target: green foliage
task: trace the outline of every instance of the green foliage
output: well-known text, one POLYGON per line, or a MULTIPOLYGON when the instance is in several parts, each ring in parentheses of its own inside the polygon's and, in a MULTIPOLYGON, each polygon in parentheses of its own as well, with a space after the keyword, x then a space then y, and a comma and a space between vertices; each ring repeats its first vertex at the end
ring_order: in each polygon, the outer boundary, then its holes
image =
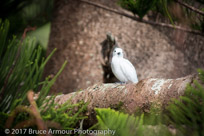
MULTIPOLYGON (((61 105, 57 104, 54 104, 54 100, 53 102, 51 98, 51 101, 52 103, 42 109, 47 109, 42 111, 41 112, 42 117, 45 121, 50 120, 48 121, 53 121, 60 124, 63 129, 75 129, 73 128, 77 126, 75 125, 79 125, 79 121, 83 119, 88 118, 82 114, 82 113, 86 111, 87 107, 87 103, 81 102, 80 102, 76 104, 70 104, 70 100, 72 99, 69 100, 65 103, 61 105)), ((53 129, 55 129, 54 127, 53 129)))
MULTIPOLYGON (((42 50, 41 46, 36 46, 34 41, 30 39, 26 39, 21 41, 17 40, 15 37, 9 41, 8 40, 9 21, 2 22, 0 21, 0 94, 1 98, 0 109, 1 110, 0 115, 1 120, 0 123, 0 129, 4 129, 6 122, 8 118, 13 117, 14 121, 12 122, 11 127, 18 125, 23 122, 25 123, 29 121, 34 119, 33 111, 29 108, 29 104, 26 98, 28 90, 40 91, 40 92, 36 101, 37 107, 40 113, 43 120, 48 127, 52 129, 72 129, 80 124, 80 120, 87 118, 81 113, 85 112, 88 103, 80 102, 76 104, 71 104, 72 97, 69 101, 61 105, 55 103, 55 96, 51 96, 47 98, 50 89, 66 65, 67 62, 64 63, 59 71, 53 78, 47 77, 45 81, 41 81, 43 71, 46 64, 50 58, 56 50, 56 48, 46 59, 42 57, 42 50)), ((21 127, 37 129, 35 123, 27 126, 21 125, 21 127)))
MULTIPOLYGON (((43 102, 47 96, 50 90, 50 89, 56 80, 57 78, 65 67, 67 63, 67 61, 65 61, 61 68, 55 76, 50 80, 48 79, 51 77, 47 77, 45 81, 43 83, 42 81, 42 86, 41 91, 39 95, 39 99, 38 97, 37 102, 38 105, 42 105, 43 102)), ((48 56, 48 60, 49 58, 50 57, 52 56, 48 56)))
MULTIPOLYGON (((0 106, 1 111, 6 112, 7 112, 14 109, 18 104, 23 104, 21 103, 25 100, 27 91, 30 89, 35 90, 33 91, 38 91, 39 89, 40 84, 39 83, 41 79, 44 67, 49 59, 53 54, 56 51, 54 50, 46 59, 42 59, 42 48, 39 46, 35 47, 35 41, 28 39, 21 41, 17 40, 14 36, 13 40, 7 41, 7 36, 9 27, 9 23, 10 22, 6 21, 3 23, 1 21, 0 26, 1 30, 0 31, 0 78, 1 101, 0 106)), ((49 81, 49 85, 47 84, 48 88, 47 91, 53 83, 53 80, 60 74, 58 73, 56 77, 51 81, 49 81)), ((45 83, 44 86, 46 85, 45 83)))
MULTIPOLYGON (((204 134, 204 87, 195 80, 193 85, 192 86, 188 85, 186 90, 185 92, 185 96, 181 96, 179 100, 174 100, 174 102, 173 103, 169 105, 168 109, 170 113, 169 112, 168 117, 171 123, 177 128, 185 135, 194 136, 203 136, 204 134)), ((203 84, 204 82, 204 71, 202 70, 198 70, 199 72, 199 77, 203 84)))
POLYGON ((135 15, 135 14, 139 16, 141 19, 149 12, 147 11, 154 10, 155 10, 163 14, 163 15, 167 15, 171 22, 173 23, 173 21, 169 13, 167 6, 169 4, 170 0, 120 0, 119 3, 122 7, 130 11, 135 15))
MULTIPOLYGON (((116 135, 131 135, 135 134, 135 129, 134 131, 130 131, 133 125, 134 126, 135 126, 140 123, 141 125, 143 122, 139 122, 139 118, 137 117, 136 119, 134 116, 130 116, 127 114, 121 113, 117 111, 113 110, 109 108, 107 109, 95 109, 97 116, 96 116, 101 129, 108 129, 108 128, 112 130, 117 130, 116 133, 116 135)), ((142 119, 140 120, 142 121, 142 119)))
POLYGON ((169 12, 168 7, 169 4, 171 4, 172 0, 158 0, 156 4, 155 5, 154 9, 153 10, 157 12, 163 14, 161 15, 167 16, 171 23, 174 24, 173 18, 172 17, 169 12))
POLYGON ((51 23, 48 23, 40 27, 38 27, 35 31, 31 31, 27 33, 27 34, 28 37, 32 37, 36 38, 37 42, 44 48, 42 49, 45 49, 46 51, 49 39, 50 30, 51 26, 51 23))
MULTIPOLYGON (((169 19, 172 25, 173 24, 174 26, 174 22, 183 23, 185 26, 188 25, 192 28, 197 30, 204 31, 204 16, 199 14, 196 12, 191 10, 191 9, 181 6, 182 7, 177 9, 172 7, 179 3, 174 2, 176 1, 170 0, 120 0, 119 3, 120 6, 130 11, 135 15, 137 15, 142 19, 147 13, 148 15, 148 11, 153 11, 153 13, 160 14, 169 19)), ((195 0, 197 1, 189 0, 184 0, 186 1, 181 1, 197 9, 202 11, 203 9, 203 0, 195 0)))
POLYGON ((168 17, 172 24, 174 24, 173 21, 173 20, 170 14, 169 13, 167 6, 170 2, 170 0, 120 0, 119 3, 121 6, 122 7, 130 11, 135 15, 135 14, 137 15, 142 19, 150 10, 159 12, 168 17))
MULTIPOLYGON (((138 136, 142 135, 149 136, 147 135, 158 136, 168 135, 187 136, 203 136, 204 134, 204 87, 196 81, 194 81, 193 85, 188 85, 185 92, 185 95, 180 97, 180 99, 174 99, 169 105, 165 111, 161 113, 161 109, 159 109, 152 107, 150 113, 137 112, 136 116, 130 115, 117 111, 110 109, 111 108, 105 109, 95 109, 97 116, 98 124, 94 125, 102 129, 107 129, 116 130, 116 135, 121 136, 127 136, 125 135, 134 136, 138 136), (171 130, 170 132, 168 127, 169 125, 173 127, 175 134, 173 134, 171 130)), ((200 80, 204 83, 204 71, 199 69, 198 71, 200 80)))
POLYGON ((146 15, 148 11, 154 7, 157 1, 158 0, 120 0, 119 3, 122 7, 130 11, 135 15, 135 14, 139 16, 141 19, 145 16, 143 15, 146 15))
POLYGON ((156 125, 155 126, 153 122, 157 122, 155 116, 159 116, 160 115, 153 114, 146 116, 146 115, 142 113, 141 115, 135 117, 132 115, 130 115, 120 112, 110 109, 111 108, 106 109, 100 108, 102 109, 95 109, 95 110, 97 114, 97 118, 100 130, 101 129, 107 129, 116 130, 115 135, 120 136, 144 136, 150 136, 159 135, 163 136, 164 135, 166 136, 171 135, 166 126, 158 124, 156 125))
MULTIPOLYGON (((198 30, 204 32, 204 16, 196 13, 197 12, 194 12, 191 10, 187 8, 184 9, 184 10, 186 18, 188 18, 185 20, 189 21, 186 23, 188 23, 190 27, 196 30, 198 30)), ((203 12, 204 12, 203 4, 204 4, 202 1, 196 0, 198 1, 193 1, 185 0, 185 3, 189 5, 192 5, 195 9, 195 7, 199 10, 203 12), (200 5, 197 4, 200 3, 200 5)))
POLYGON ((14 34, 18 37, 22 34, 23 30, 28 26, 35 26, 39 27, 51 21, 53 5, 53 0, 1 0, 0 3, 0 18, 4 19, 2 20, 8 19, 10 22, 10 29, 9 38, 11 38, 12 34, 14 34))
POLYGON ((27 33, 27 36, 33 37, 37 38, 35 44, 38 45, 40 44, 43 48, 43 52, 45 55, 45 50, 47 46, 49 38, 50 28, 50 22, 52 17, 53 1, 54 0, 1 0, 0 3, 0 17, 4 20, 8 19, 10 23, 10 29, 8 35, 9 39, 12 39, 13 34, 15 34, 17 38, 15 39, 20 39, 21 36, 24 30, 29 26, 36 27, 36 30, 27 33))

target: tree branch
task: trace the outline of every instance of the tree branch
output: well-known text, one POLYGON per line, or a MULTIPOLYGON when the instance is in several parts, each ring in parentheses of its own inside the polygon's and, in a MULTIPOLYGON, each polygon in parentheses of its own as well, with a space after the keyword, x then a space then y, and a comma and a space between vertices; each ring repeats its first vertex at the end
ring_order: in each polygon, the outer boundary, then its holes
POLYGON ((62 104, 69 100, 73 105, 81 101, 88 102, 88 107, 86 115, 90 116, 89 117, 89 123, 95 121, 95 115, 94 108, 106 108, 110 107, 114 109, 117 109, 119 105, 122 110, 130 114, 135 113, 138 108, 144 111, 150 110, 151 105, 157 105, 159 109, 166 106, 172 98, 177 98, 182 95, 183 95, 187 84, 192 83, 194 79, 197 79, 197 75, 192 75, 181 78, 175 79, 159 79, 153 78, 141 80, 138 84, 127 84, 123 85, 117 84, 96 84, 82 91, 66 94, 58 95, 55 99, 56 104, 62 104))
POLYGON ((192 6, 188 5, 188 4, 183 2, 180 0, 176 0, 174 1, 181 5, 199 14, 204 16, 204 12, 192 6))
POLYGON ((156 22, 148 20, 141 19, 135 16, 130 15, 123 12, 121 12, 117 10, 110 8, 101 4, 95 3, 96 2, 91 2, 87 0, 80 0, 80 1, 93 6, 109 11, 119 15, 121 15, 136 21, 147 24, 159 26, 165 27, 169 28, 176 29, 187 32, 192 33, 198 35, 204 36, 204 33, 200 32, 202 31, 194 30, 182 27, 169 24, 156 22))

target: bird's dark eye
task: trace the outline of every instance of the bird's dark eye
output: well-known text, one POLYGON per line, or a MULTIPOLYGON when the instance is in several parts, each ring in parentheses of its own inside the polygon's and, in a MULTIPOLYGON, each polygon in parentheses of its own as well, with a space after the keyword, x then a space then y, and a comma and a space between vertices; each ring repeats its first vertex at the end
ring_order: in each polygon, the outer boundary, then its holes
POLYGON ((116 52, 116 51, 117 50, 113 51, 116 52))

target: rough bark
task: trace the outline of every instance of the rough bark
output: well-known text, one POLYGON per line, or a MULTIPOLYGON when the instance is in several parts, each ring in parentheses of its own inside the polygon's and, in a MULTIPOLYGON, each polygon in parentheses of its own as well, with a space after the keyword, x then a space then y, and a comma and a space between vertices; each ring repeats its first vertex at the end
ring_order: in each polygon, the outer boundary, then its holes
POLYGON ((183 95, 187 84, 192 84, 193 80, 198 79, 196 75, 191 75, 182 78, 174 79, 161 79, 153 78, 145 79, 136 84, 123 84, 125 85, 117 84, 96 84, 86 89, 81 91, 68 94, 63 94, 56 97, 55 101, 59 104, 63 104, 72 97, 71 103, 76 103, 81 101, 88 102, 87 114, 89 117, 88 123, 91 124, 95 121, 95 115, 94 108, 106 108, 110 107, 114 109, 114 108, 118 108, 118 104, 122 103, 120 109, 130 114, 135 113, 138 108, 143 111, 147 112, 150 108, 152 104, 157 105, 161 108, 167 105, 172 98, 177 98, 182 95, 183 95))

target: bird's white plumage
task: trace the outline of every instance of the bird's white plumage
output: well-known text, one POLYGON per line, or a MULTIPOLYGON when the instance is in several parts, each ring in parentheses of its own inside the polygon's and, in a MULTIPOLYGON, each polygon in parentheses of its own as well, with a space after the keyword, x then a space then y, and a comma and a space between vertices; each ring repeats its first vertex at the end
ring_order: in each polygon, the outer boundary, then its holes
POLYGON ((113 55, 111 63, 111 68, 113 73, 116 77, 116 78, 122 82, 126 82, 124 83, 130 82, 137 83, 138 81, 138 80, 135 68, 134 67, 130 61, 124 58, 123 57, 123 52, 121 48, 115 48, 113 52, 113 55))

